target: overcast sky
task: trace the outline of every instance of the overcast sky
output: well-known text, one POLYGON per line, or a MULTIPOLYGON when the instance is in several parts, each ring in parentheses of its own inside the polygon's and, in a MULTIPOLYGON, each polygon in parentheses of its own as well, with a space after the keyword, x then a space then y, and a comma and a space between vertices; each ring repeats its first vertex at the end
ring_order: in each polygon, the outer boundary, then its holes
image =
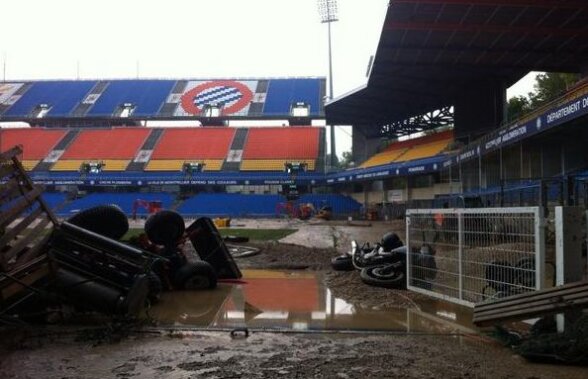
MULTIPOLYGON (((74 1, 70 0, 3 0, 2 5, 2 34, 0 38, 0 58, 6 65, 6 80, 31 79, 117 78, 180 78, 284 77, 301 76, 327 76, 327 26, 320 23, 316 0, 169 0, 165 1, 131 0, 74 1)), ((365 73, 370 56, 375 52, 387 6, 388 0, 338 0, 339 22, 333 23, 334 96, 338 96, 366 83, 365 73)), ((338 153, 351 149, 348 132, 339 131, 337 137, 338 153)), ((518 92, 525 94, 532 89, 528 79, 518 92)))

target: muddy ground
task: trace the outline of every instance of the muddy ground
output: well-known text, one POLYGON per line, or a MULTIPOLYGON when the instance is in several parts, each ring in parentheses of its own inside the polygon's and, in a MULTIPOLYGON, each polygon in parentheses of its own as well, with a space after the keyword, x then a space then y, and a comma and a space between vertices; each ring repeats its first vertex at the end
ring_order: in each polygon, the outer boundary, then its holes
MULTIPOLYGON (((195 330, 148 329, 135 326, 124 326, 115 330, 110 329, 78 331, 66 327, 28 330, 15 332, 0 331, 0 378, 226 378, 540 378, 588 378, 588 369, 584 368, 532 364, 482 335, 383 333, 379 334, 327 332, 309 333, 253 332, 248 338, 231 338, 229 332, 195 330)), ((318 225, 306 225, 292 220, 279 225, 300 230, 280 242, 249 243, 261 249, 260 254, 238 260, 239 267, 320 271, 334 296, 361 307, 377 309, 418 307, 423 297, 410 292, 371 287, 362 283, 357 272, 335 272, 330 269, 330 259, 346 250, 351 239, 376 242, 385 231, 394 230, 403 235, 404 223, 394 223, 354 226, 343 223, 322 223, 318 225)), ((254 220, 241 223, 246 227, 271 227, 275 223, 254 220)))

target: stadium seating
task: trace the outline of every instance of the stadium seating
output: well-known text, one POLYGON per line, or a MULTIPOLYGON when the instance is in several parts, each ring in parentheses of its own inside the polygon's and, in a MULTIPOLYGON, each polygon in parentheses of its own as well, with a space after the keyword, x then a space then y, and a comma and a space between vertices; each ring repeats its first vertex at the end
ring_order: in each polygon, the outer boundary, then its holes
POLYGON ((310 115, 318 115, 321 113, 320 105, 322 101, 319 95, 321 82, 315 79, 299 79, 295 80, 289 79, 276 79, 270 81, 264 108, 264 115, 282 115, 289 114, 292 102, 304 102, 310 106, 310 115))
POLYGON ((165 130, 162 135, 151 156, 151 159, 145 169, 147 171, 180 171, 184 162, 205 162, 205 171, 216 171, 220 170, 229 150, 232 141, 235 134, 235 128, 174 128, 165 130))
POLYGON ((4 116, 28 116, 30 117, 35 108, 42 104, 47 104, 50 108, 45 117, 59 117, 68 116, 73 110, 85 97, 94 86, 97 81, 85 81, 46 81, 34 82, 31 88, 26 91, 19 100, 4 113, 4 116))
MULTIPOLYGON (((64 217, 68 217, 80 211, 97 205, 114 204, 120 207, 127 215, 131 216, 134 202, 139 199, 143 200, 152 201, 158 200, 162 202, 163 209, 170 209, 174 199, 173 196, 167 193, 126 193, 93 193, 79 199, 74 200, 57 211, 57 214, 64 217)), ((146 215, 147 211, 142 208, 137 208, 137 215, 146 215)))
MULTIPOLYGON (((240 170, 243 171, 284 171, 285 167, 285 163, 293 161, 291 160, 273 160, 269 159, 265 160, 260 159, 258 160, 244 160, 241 165, 240 170)), ((315 171, 315 161, 303 159, 298 161, 307 164, 307 170, 311 171, 315 171)))
POLYGON ((307 127, 283 127, 279 128, 250 128, 244 148, 243 153, 243 160, 241 164, 241 171, 283 171, 285 162, 306 162, 308 165, 307 170, 315 170, 315 161, 318 157, 319 147, 319 138, 320 132, 319 128, 307 127))
POLYGON ((125 170, 129 163, 135 156, 150 132, 150 129, 144 128, 116 128, 112 129, 104 129, 82 130, 79 134, 51 169, 53 171, 78 171, 83 162, 97 161, 105 163, 103 171, 121 171, 125 170))
POLYGON ((155 115, 167 97, 176 82, 173 80, 118 80, 116 81, 111 81, 94 105, 88 112, 87 115, 94 116, 112 116, 114 111, 123 104, 128 103, 132 104, 136 107, 132 115, 135 116, 148 116, 155 115))
POLYGON ((453 132, 450 130, 418 138, 401 141, 392 143, 383 151, 374 155, 360 165, 361 169, 386 164, 404 162, 432 157, 442 153, 453 140, 453 132))
POLYGON ((22 163, 26 170, 31 170, 37 165, 40 160, 44 159, 53 148, 63 137, 67 131, 60 129, 53 130, 36 128, 19 128, 17 129, 0 129, 0 151, 5 151, 17 145, 22 145, 23 149, 22 163))
MULTIPOLYGON (((197 195, 188 199, 178 207, 178 212, 186 216, 204 216, 215 217, 219 216, 240 217, 275 217, 278 204, 285 202, 284 196, 269 194, 264 195, 252 194, 210 194, 206 193, 197 195)), ((317 210, 326 205, 331 206, 335 215, 350 214, 358 212, 361 205, 353 199, 349 197, 337 194, 304 194, 295 204, 305 204, 310 203, 317 210)))

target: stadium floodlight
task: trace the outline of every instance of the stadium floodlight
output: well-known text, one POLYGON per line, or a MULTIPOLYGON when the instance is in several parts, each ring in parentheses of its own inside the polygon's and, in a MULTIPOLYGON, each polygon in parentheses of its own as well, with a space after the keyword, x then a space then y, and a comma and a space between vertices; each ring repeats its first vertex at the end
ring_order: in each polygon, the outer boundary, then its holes
POLYGON ((310 115, 310 105, 304 102, 296 102, 291 105, 290 114, 293 117, 309 117, 310 115))
POLYGON ((322 24, 323 23, 327 23, 331 22, 338 21, 337 16, 337 0, 318 0, 318 9, 322 24))
MULTIPOLYGON (((328 49, 329 71, 329 100, 333 99, 333 86, 332 63, 331 29, 331 23, 338 21, 337 12, 338 14, 337 4, 337 0, 318 0, 318 10, 322 23, 327 23, 328 27, 328 49)), ((336 156, 335 139, 335 128, 332 124, 330 128, 331 154, 331 165, 335 166, 337 160, 336 156)))
POLYGON ((203 116, 208 118, 215 117, 220 117, 222 114, 222 105, 218 104, 207 104, 203 106, 202 112, 203 116))

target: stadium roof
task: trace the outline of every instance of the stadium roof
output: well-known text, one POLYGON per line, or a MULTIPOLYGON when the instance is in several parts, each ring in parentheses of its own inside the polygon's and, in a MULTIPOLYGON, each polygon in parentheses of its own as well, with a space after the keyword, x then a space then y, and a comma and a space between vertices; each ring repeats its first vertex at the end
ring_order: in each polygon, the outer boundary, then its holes
POLYGON ((390 0, 380 40, 367 84, 326 104, 327 122, 334 124, 381 125, 402 120, 451 105, 468 89, 493 82, 503 82, 507 88, 530 71, 579 72, 588 66, 588 2, 582 0, 390 0))

